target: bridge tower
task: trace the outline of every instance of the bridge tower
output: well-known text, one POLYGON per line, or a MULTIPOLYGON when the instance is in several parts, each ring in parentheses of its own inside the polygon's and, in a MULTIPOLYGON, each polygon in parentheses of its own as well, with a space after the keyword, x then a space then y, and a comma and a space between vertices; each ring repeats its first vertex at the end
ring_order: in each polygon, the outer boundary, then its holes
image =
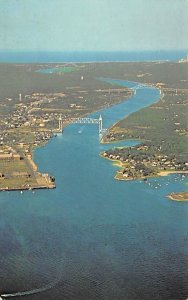
POLYGON ((19 101, 22 102, 22 95, 23 94, 19 93, 19 101))
POLYGON ((62 132, 63 130, 63 126, 62 115, 60 115, 59 120, 59 132, 62 132))
POLYGON ((103 129, 103 124, 102 117, 100 114, 99 121, 99 134, 101 134, 103 129))

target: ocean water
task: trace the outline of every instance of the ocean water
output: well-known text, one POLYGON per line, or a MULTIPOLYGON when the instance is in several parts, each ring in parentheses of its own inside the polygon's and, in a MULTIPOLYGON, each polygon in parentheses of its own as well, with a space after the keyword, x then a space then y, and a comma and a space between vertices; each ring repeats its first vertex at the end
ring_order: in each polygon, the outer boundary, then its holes
POLYGON ((92 62, 115 61, 153 61, 164 60, 177 61, 187 56, 188 50, 170 51, 159 50, 157 51, 112 51, 114 52, 106 51, 94 51, 82 52, 80 51, 72 52, 26 52, 0 51, 0 62, 17 63, 35 63, 66 62, 92 62))
MULTIPOLYGON (((47 145, 36 150, 34 157, 41 172, 48 172, 56 177, 57 189, 51 190, 25 191, 22 195, 18 192, 0 192, 0 294, 12 294, 16 299, 20 299, 19 292, 26 291, 26 299, 35 299, 106 300, 150 300, 185 300, 188 296, 188 240, 187 236, 188 222, 188 203, 180 203, 171 201, 165 196, 170 193, 184 190, 186 179, 179 175, 151 179, 146 183, 142 181, 121 182, 115 181, 113 177, 117 168, 108 161, 100 157, 99 153, 111 145, 100 145, 97 125, 74 124, 67 127, 63 134, 51 139, 47 145)), ((143 85, 130 100, 91 115, 94 117, 103 116, 104 127, 108 127, 123 117, 159 100, 159 91, 143 85)), ((100 80, 134 88, 136 83, 129 82, 107 78, 100 78, 100 80)), ((127 141, 128 146, 133 142, 127 141)))

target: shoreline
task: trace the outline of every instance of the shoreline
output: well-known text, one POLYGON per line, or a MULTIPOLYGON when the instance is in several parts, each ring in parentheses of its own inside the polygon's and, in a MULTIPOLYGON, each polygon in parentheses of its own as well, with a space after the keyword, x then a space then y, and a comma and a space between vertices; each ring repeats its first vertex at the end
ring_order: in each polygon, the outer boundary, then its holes
MULTIPOLYGON (((108 155, 104 155, 102 154, 106 152, 105 151, 100 153, 100 156, 107 159, 112 161, 113 165, 118 166, 116 167, 122 168, 118 171, 116 171, 116 174, 113 179, 125 181, 132 180, 143 180, 149 178, 151 178, 167 176, 174 174, 188 174, 188 170, 165 170, 161 169, 157 170, 153 169, 153 174, 142 176, 142 174, 136 174, 136 176, 135 177, 128 174, 126 174, 124 176, 123 169, 127 167, 127 169, 129 168, 131 171, 131 165, 127 164, 122 161, 118 160, 108 157, 108 155)), ((116 139, 111 140, 103 136, 101 140, 101 143, 105 145, 106 144, 112 144, 112 146, 117 143, 124 141, 126 142, 127 139, 116 139)), ((160 91, 160 95, 158 100, 156 103, 160 102, 164 97, 164 93, 162 92, 162 88, 158 86, 159 85, 153 83, 152 86, 160 91)), ((109 131, 116 127, 116 126, 119 122, 120 121, 116 121, 109 129, 109 131)), ((140 138, 138 141, 140 143, 146 140, 144 140, 140 138)), ((130 114, 124 118, 124 120, 128 118, 130 114)), ((123 146, 124 149, 127 146, 123 146)), ((146 86, 147 88, 147 84, 145 84, 146 86)), ((135 140, 134 137, 133 140, 135 140)), ((128 173, 128 169, 127 171, 127 173, 128 173)), ((119 147, 114 147, 117 148, 119 147)), ((149 167, 151 166, 146 166, 149 167)))
MULTIPOLYGON (((5 180, 3 188, 1 185, 0 190, 0 192, 5 191, 20 191, 27 190, 46 189, 52 189, 56 188, 55 179, 54 177, 47 173, 43 173, 38 171, 38 167, 33 158, 33 154, 35 149, 45 144, 42 143, 41 145, 37 145, 36 147, 32 149, 30 155, 23 154, 26 166, 27 165, 29 165, 31 173, 31 182, 22 182, 22 184, 11 184, 11 182, 7 182, 7 180, 3 178, 2 180, 5 180), (35 182, 32 181, 34 180, 35 182)), ((48 142, 44 143, 47 144, 47 143, 48 142)), ((24 174, 23 177, 24 179, 24 174)))
POLYGON ((105 63, 103 64, 110 63, 165 63, 167 62, 180 63, 179 61, 175 60, 171 60, 165 59, 167 60, 158 59, 160 60, 116 60, 118 61, 114 60, 96 61, 75 61, 52 61, 48 62, 40 61, 35 62, 37 61, 32 62, 24 61, 19 62, 19 61, 8 62, 6 61, 0 61, 0 64, 21 64, 25 65, 25 64, 29 65, 31 64, 35 65, 42 64, 46 65, 51 64, 51 65, 56 64, 94 64, 98 64, 105 63))
POLYGON ((41 189, 52 189, 56 188, 55 184, 53 185, 46 186, 44 185, 38 186, 22 187, 16 187, 18 188, 14 187, 10 188, 8 187, 4 188, 0 188, 0 191, 4 192, 9 191, 27 191, 41 189))
MULTIPOLYGON (((24 190, 43 189, 52 189, 56 188, 55 181, 55 177, 53 182, 51 179, 54 177, 47 174, 36 170, 40 169, 36 163, 35 163, 34 159, 35 151, 39 148, 48 144, 48 142, 58 134, 63 134, 63 130, 62 132, 58 132, 55 128, 50 131, 54 134, 46 141, 42 141, 39 145, 33 147, 30 154, 32 156, 30 157, 24 153, 25 158, 29 164, 31 168, 33 173, 36 173, 35 177, 36 181, 38 180, 43 182, 45 183, 40 183, 32 186, 32 185, 27 186, 11 187, 3 186, 5 187, 0 187, 0 192, 3 191, 20 191, 24 190)), ((98 110, 94 110, 90 112, 86 113, 85 113, 81 116, 78 118, 82 118, 87 117, 98 112, 99 114, 101 110, 102 110, 106 109, 112 106, 117 105, 123 102, 125 102, 131 99, 132 98, 132 94, 131 90, 127 87, 124 88, 131 93, 128 95, 126 97, 119 101, 112 104, 107 104, 103 106, 98 110)), ((72 124, 72 122, 68 122, 63 124, 63 129, 72 124)))
POLYGON ((188 171, 172 171, 168 170, 170 171, 163 171, 159 172, 159 176, 167 176, 173 174, 188 174, 188 171))
MULTIPOLYGON (((122 177, 121 180, 134 180, 148 178, 148 177, 165 176, 175 173, 188 173, 188 172, 184 171, 180 172, 176 171, 162 171, 156 174, 153 174, 149 176, 139 176, 134 178, 130 177, 123 177, 123 173, 122 176, 119 172, 119 177, 122 177)), ((118 101, 118 102, 111 105, 107 104, 102 107, 98 110, 86 113, 83 114, 83 117, 87 116, 100 111, 109 107, 112 106, 116 105, 123 102, 131 100, 133 97, 133 91, 134 89, 128 87, 124 87, 131 93, 126 98, 122 99, 124 101, 118 101)), ((34 172, 36 172, 38 167, 33 158, 33 154, 37 148, 41 147, 43 144, 43 142, 32 149, 32 154, 31 159, 27 158, 34 172)), ((123 140, 105 141, 104 142, 105 137, 105 133, 101 140, 101 144, 107 144, 120 142, 123 140)), ((118 166, 119 167, 124 167, 123 163, 117 160, 116 159, 114 165, 118 166)), ((158 90, 161 91, 161 88, 158 87, 157 84, 153 83, 152 86, 153 88, 158 90)), ((63 128, 67 127, 67 126, 71 125, 71 122, 70 122, 66 124, 63 124, 63 128)), ((156 103, 160 101, 163 97, 163 95, 162 95, 157 99, 156 103)), ((147 88, 149 84, 143 83, 141 83, 141 84, 147 88)), ((116 121, 111 127, 111 128, 115 126, 119 121, 116 121)), ((129 81, 138 84, 140 84, 140 82, 138 81, 129 81)), ((48 141, 44 143, 45 144, 49 142, 49 140, 53 137, 50 137, 48 141)), ((116 178, 117 174, 116 173, 115 179, 116 179, 120 180, 120 178, 116 178)), ((143 141, 138 139, 138 143, 139 142, 143 141)), ((130 113, 125 117, 127 118, 130 114, 130 113)), ((43 176, 42 172, 41 174, 40 172, 41 177, 43 176)), ((23 188, 19 187, 20 191, 23 188)), ((150 106, 154 103, 152 103, 148 106, 150 106)), ((113 160, 109 158, 109 160, 115 161, 113 160)), ((55 133, 57 132, 53 131, 55 135, 55 133)), ((105 157, 101 155, 103 158, 105 157)), ((40 189, 40 184, 39 187, 40 189)))
POLYGON ((163 171, 156 174, 157 175, 145 176, 147 177, 142 176, 133 178, 133 177, 124 178, 123 176, 119 178, 118 177, 118 172, 114 177, 114 179, 123 181, 138 180, 142 180, 150 178, 156 178, 160 177, 167 176, 174 174, 188 174, 188 171, 165 171, 165 175, 163 171))
MULTIPOLYGON (((119 171, 116 171, 116 176, 115 174, 114 179, 123 181, 138 180, 142 180, 150 178, 154 178, 168 176, 174 174, 188 174, 188 171, 180 171, 164 170, 166 171, 160 170, 162 171, 157 172, 157 174, 152 176, 143 176, 132 178, 134 177, 123 177, 123 175, 119 176, 119 178, 118 179, 118 175, 120 175, 119 171)), ((100 157, 108 160, 112 162, 112 165, 117 167, 121 168, 125 167, 124 163, 121 161, 114 159, 108 158, 110 157, 106 157, 101 153, 100 152, 100 157)))
POLYGON ((188 192, 181 192, 177 193, 172 193, 168 195, 167 194, 167 198, 168 198, 173 201, 182 202, 188 202, 188 192))

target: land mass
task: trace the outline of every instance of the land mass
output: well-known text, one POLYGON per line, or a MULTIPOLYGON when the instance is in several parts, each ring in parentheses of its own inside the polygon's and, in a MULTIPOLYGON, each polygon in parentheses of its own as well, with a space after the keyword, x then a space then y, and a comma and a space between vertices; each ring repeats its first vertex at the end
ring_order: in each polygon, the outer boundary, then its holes
POLYGON ((187 192, 174 193, 170 193, 172 194, 168 195, 168 198, 175 201, 188 201, 188 192, 186 191, 187 192))
POLYGON ((59 131, 59 119, 61 115, 63 127, 70 123, 73 118, 83 117, 93 112, 129 99, 132 95, 132 91, 127 88, 102 82, 99 78, 106 77, 134 81, 161 88, 161 98, 158 103, 131 115, 113 126, 103 138, 103 142, 110 142, 127 139, 138 139, 142 142, 135 147, 111 149, 102 153, 103 157, 118 161, 121 167, 116 175, 117 179, 129 179, 146 178, 151 176, 164 175, 164 172, 181 172, 186 173, 188 169, 186 148, 187 144, 187 107, 188 101, 187 76, 187 63, 157 62, 114 63, 89 63, 67 64, 0 64, 0 190, 13 189, 51 188, 55 187, 55 180, 52 174, 40 174, 33 160, 33 150, 44 144, 59 131))
POLYGON ((170 174, 179 173, 183 176, 188 173, 188 166, 187 153, 188 145, 187 134, 188 134, 187 119, 188 109, 187 111, 188 100, 187 77, 184 71, 188 71, 188 64, 186 60, 185 63, 171 63, 171 62, 151 64, 152 63, 144 63, 139 65, 139 70, 129 71, 124 77, 125 79, 139 82, 159 88, 161 92, 160 98, 158 102, 133 114, 118 122, 111 127, 103 138, 103 143, 110 143, 122 140, 130 139, 139 140, 140 144, 132 147, 116 147, 103 152, 101 156, 110 159, 116 163, 120 168, 115 175, 115 179, 120 180, 127 180, 142 179, 146 180, 150 177, 164 176, 170 174))
POLYGON ((105 69, 105 65, 100 65, 100 70, 97 71, 97 64, 16 64, 0 64, 0 166, 0 190, 17 190, 41 188, 55 188, 55 178, 47 173, 43 174, 39 172, 36 165, 33 160, 33 152, 35 148, 43 145, 51 138, 58 133, 62 133, 62 128, 66 126, 71 123, 73 119, 85 116, 93 112, 127 99, 132 95, 132 91, 127 88, 107 84, 96 78, 99 75, 103 74, 101 70, 105 69), (61 116, 62 127, 59 126, 59 120, 61 116))

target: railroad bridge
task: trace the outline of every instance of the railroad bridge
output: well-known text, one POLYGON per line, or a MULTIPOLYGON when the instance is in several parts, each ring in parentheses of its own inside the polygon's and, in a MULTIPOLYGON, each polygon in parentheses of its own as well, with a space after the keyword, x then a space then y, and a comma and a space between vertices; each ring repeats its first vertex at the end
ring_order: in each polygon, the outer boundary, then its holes
POLYGON ((101 115, 100 114, 99 118, 68 118, 67 120, 63 120, 62 117, 62 115, 60 115, 59 120, 59 126, 58 131, 61 132, 63 131, 63 124, 67 123, 78 124, 98 124, 99 130, 99 134, 101 134, 105 132, 107 130, 103 129, 103 120, 101 115))

